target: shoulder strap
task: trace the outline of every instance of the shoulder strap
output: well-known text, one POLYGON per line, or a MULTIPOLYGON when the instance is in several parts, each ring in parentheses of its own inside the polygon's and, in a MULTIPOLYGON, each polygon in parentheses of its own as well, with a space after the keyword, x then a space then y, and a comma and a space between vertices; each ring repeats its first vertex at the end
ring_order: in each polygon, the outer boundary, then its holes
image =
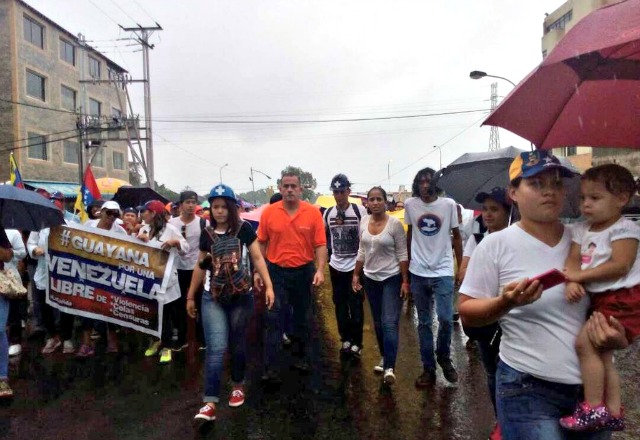
POLYGON ((323 214, 325 224, 328 229, 329 226, 329 215, 332 209, 333 209, 333 205, 325 210, 324 215, 323 214))
POLYGON ((200 225, 201 233, 206 227, 206 220, 204 218, 200 217, 200 225))
POLYGON ((245 221, 241 219, 238 227, 236 233, 235 231, 234 237, 238 238, 237 237, 245 222, 245 221))
POLYGON ((360 220, 361 222, 361 215, 360 211, 358 207, 359 206, 354 203, 351 203, 352 209, 353 209, 356 216, 359 222, 360 220))

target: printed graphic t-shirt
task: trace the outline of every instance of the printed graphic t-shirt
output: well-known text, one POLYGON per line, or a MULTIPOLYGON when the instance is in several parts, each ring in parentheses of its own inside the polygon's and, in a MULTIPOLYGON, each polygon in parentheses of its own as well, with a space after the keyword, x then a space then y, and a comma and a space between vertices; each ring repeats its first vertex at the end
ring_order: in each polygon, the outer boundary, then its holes
MULTIPOLYGON (((338 210, 337 206, 332 207, 325 219, 329 226, 329 238, 331 242, 332 255, 329 263, 331 267, 342 272, 348 272, 354 270, 355 266, 359 243, 359 226, 360 221, 353 208, 351 203, 348 208, 342 213, 338 210)), ((355 205, 360 214, 360 219, 366 215, 366 209, 359 205, 355 205)))

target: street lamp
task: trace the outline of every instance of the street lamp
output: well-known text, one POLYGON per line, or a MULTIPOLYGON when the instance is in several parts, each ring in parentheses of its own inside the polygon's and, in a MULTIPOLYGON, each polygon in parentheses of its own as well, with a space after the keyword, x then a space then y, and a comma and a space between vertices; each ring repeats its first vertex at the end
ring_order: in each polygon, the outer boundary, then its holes
POLYGON ((251 167, 250 166, 250 171, 251 175, 250 179, 252 183, 252 190, 254 197, 254 204, 258 203, 257 202, 255 193, 255 189, 253 173, 255 172, 263 175, 269 179, 270 181, 271 179, 271 177, 265 173, 256 169, 254 169, 251 167))
POLYGON ((486 77, 501 79, 508 82, 514 86, 515 88, 516 84, 515 83, 508 79, 500 76, 491 75, 486 73, 487 72, 479 71, 472 71, 468 76, 472 79, 480 79, 486 77))
POLYGON ((439 169, 442 169, 442 154, 441 147, 436 145, 436 146, 432 147, 435 149, 438 149, 439 153, 439 169))
POLYGON ((225 163, 223 166, 219 167, 219 171, 220 183, 222 183, 222 169, 223 169, 229 165, 228 163, 225 163))
POLYGON ((388 183, 389 191, 391 194, 392 190, 391 186, 390 171, 390 165, 393 160, 391 158, 388 162, 388 170, 387 168, 388 174, 388 183))

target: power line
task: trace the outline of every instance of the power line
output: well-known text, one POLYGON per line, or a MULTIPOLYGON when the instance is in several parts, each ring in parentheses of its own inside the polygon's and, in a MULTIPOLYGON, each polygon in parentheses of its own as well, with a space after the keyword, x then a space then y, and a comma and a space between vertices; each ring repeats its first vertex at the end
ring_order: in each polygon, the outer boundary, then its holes
POLYGON ((137 6, 137 7, 145 13, 151 21, 156 22, 156 20, 152 18, 152 16, 137 2, 139 1, 134 0, 133 1, 137 6))
POLYGON ((5 145, 31 140, 29 139, 34 139, 39 138, 45 136, 53 136, 61 134, 63 134, 71 132, 75 132, 78 130, 76 129, 72 129, 70 130, 63 131, 61 132, 51 133, 44 135, 39 135, 20 139, 16 139, 11 141, 4 141, 0 142, 0 145, 5 145))
POLYGON ((101 11, 103 15, 104 15, 115 24, 118 26, 119 25, 117 21, 116 21, 100 7, 92 0, 89 0, 90 3, 96 8, 100 11, 101 11))
POLYGON ((21 102, 0 98, 0 101, 17 105, 21 105, 29 107, 58 112, 63 113, 71 114, 74 115, 78 115, 78 113, 76 112, 60 109, 58 109, 47 107, 21 102))
POLYGON ((208 124, 291 124, 314 123, 357 122, 387 120, 409 119, 463 114, 482 112, 486 112, 490 109, 479 109, 475 110, 467 110, 415 115, 388 116, 382 117, 361 118, 341 119, 309 120, 221 120, 171 120, 153 119, 154 122, 161 123, 185 123, 208 124))
POLYGON ((133 18, 120 6, 113 0, 110 0, 111 2, 112 3, 130 19, 133 23, 137 23, 137 21, 133 18))

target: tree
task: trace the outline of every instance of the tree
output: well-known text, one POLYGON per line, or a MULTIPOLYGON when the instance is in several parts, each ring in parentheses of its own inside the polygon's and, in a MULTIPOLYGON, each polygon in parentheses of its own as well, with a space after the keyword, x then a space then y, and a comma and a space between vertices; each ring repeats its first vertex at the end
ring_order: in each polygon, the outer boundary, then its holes
MULTIPOLYGON (((317 186, 317 181, 313 177, 312 173, 305 171, 300 168, 289 165, 281 172, 281 176, 285 174, 293 174, 298 176, 303 189, 302 199, 310 202, 314 202, 318 195, 314 191, 317 186)), ((279 187, 282 179, 281 178, 276 181, 279 187)))
POLYGON ((129 161, 128 166, 129 164, 129 181, 132 186, 137 187, 142 186, 142 175, 139 166, 133 161, 129 161))

